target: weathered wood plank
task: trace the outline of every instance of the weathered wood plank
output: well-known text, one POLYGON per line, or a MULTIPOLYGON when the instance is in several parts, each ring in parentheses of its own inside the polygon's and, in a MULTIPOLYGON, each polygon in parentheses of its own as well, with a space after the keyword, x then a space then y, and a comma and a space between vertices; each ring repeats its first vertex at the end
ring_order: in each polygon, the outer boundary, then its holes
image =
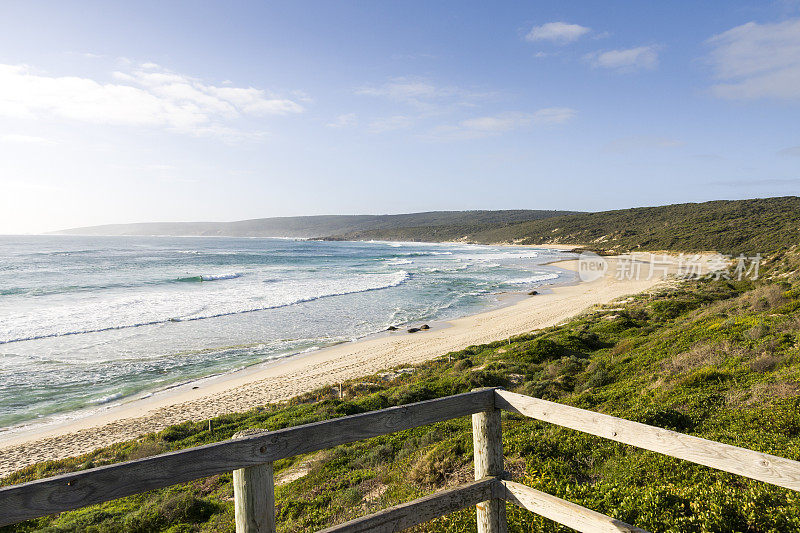
POLYGON ((322 530, 317 533, 359 533, 364 532, 393 533, 477 504, 479 502, 492 498, 494 486, 499 482, 496 478, 489 477, 446 490, 440 491, 422 498, 386 509, 365 517, 360 518, 322 530))
MULTIPOLYGON (((274 479, 273 464, 267 463, 236 470, 233 473, 233 481, 235 520, 236 533, 276 533, 275 512, 274 479)), ((266 434, 268 430, 253 428, 248 428, 233 435, 232 439, 239 439, 258 434, 266 434)))
POLYGON ((496 394, 496 407, 540 420, 688 461, 720 470, 794 490, 800 491, 800 462, 643 424, 603 414, 497 389, 496 394))
POLYGON ((491 408, 494 404, 493 390, 488 389, 304 425, 178 451, 147 458, 71 473, 18 485, 0 488, 0 526, 16 523, 28 519, 82 507, 221 473, 275 461, 284 458, 468 415, 491 408))
POLYGON ((534 489, 521 484, 508 481, 502 481, 498 483, 504 488, 504 499, 525 509, 583 533, 617 533, 621 532, 634 533, 649 533, 645 530, 636 527, 573 503, 534 489))
POLYGON ((233 471, 233 480, 235 511, 235 523, 236 533, 276 533, 273 467, 271 462, 266 464, 240 469, 233 471))
MULTIPOLYGON (((499 409, 493 408, 486 411, 478 413, 472 415, 474 458, 474 472, 476 480, 489 476, 501 476, 504 469, 504 462, 502 442, 501 413, 499 409)), ((476 504, 476 519, 478 533, 505 533, 507 529, 505 501, 495 498, 476 504)))

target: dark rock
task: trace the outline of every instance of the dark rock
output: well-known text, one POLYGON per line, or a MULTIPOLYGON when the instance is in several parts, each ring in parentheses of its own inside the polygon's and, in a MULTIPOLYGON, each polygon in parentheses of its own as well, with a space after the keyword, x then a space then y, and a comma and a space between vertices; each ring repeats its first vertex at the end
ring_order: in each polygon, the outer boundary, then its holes
POLYGON ((531 291, 527 294, 533 296, 535 295, 537 295, 539 294, 538 291, 534 290, 531 291))
POLYGON ((425 324, 424 324, 418 329, 422 330, 426 330, 430 329, 429 325, 425 324))
POLYGON ((396 331, 398 328, 394 326, 389 326, 387 329, 387 331, 396 331))
POLYGON ((420 331, 420 328, 410 328, 406 331, 408 331, 408 333, 415 333, 420 331))

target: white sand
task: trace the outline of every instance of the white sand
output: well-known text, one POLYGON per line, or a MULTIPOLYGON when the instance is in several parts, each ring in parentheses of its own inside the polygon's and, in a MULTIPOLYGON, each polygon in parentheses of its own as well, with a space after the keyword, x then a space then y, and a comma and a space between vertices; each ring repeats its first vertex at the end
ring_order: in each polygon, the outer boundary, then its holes
MULTIPOLYGON (((649 289, 661 281, 657 276, 648 280, 645 270, 638 280, 618 280, 615 275, 615 260, 611 259, 608 274, 598 280, 554 288, 548 293, 526 298, 510 306, 451 321, 429 331, 411 334, 403 330, 325 349, 271 364, 183 386, 113 408, 101 413, 60 425, 0 437, 0 476, 34 463, 77 455, 188 420, 201 420, 227 413, 242 411, 271 402, 288 399, 301 393, 402 365, 413 365, 471 345, 486 343, 558 324, 595 305, 649 289)), ((565 261, 556 264, 562 268, 575 269, 578 261, 565 261)))

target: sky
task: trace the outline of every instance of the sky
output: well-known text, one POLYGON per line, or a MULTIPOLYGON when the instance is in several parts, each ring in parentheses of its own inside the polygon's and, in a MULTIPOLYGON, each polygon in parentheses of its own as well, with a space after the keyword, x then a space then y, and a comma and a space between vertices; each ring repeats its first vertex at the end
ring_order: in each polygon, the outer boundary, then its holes
POLYGON ((0 5, 0 233, 32 233, 97 224, 154 221, 220 221, 292 215, 384 213, 473 209, 558 209, 591 211, 683 202, 792 195, 800 192, 800 1, 552 2, 388 1, 330 2, 3 1, 0 5))

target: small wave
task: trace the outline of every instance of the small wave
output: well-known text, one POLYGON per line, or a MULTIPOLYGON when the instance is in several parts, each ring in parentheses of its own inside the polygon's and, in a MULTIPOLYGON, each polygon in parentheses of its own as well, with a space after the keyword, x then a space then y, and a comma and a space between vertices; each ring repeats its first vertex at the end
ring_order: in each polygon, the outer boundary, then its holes
POLYGON ((405 252, 393 254, 396 257, 421 257, 428 256, 449 255, 453 255, 453 252, 447 251, 443 252, 435 251, 415 251, 411 252, 405 252))
POLYGON ((526 278, 514 279, 503 282, 504 285, 526 284, 555 279, 559 278, 558 274, 553 273, 551 274, 543 274, 526 278))
POLYGON ((387 262, 388 265, 406 265, 411 264, 414 262, 412 260, 408 259, 395 259, 397 260, 392 260, 387 262))
POLYGON ((99 405, 106 404, 123 397, 123 393, 116 393, 108 396, 97 398, 89 401, 90 404, 99 405))
POLYGON ((234 279, 241 277, 243 275, 240 273, 234 273, 230 274, 210 275, 202 275, 192 276, 180 278, 175 279, 174 281, 179 282, 201 282, 214 281, 234 279))
POLYGON ((34 252, 29 255, 44 256, 66 256, 75 255, 90 254, 95 253, 102 252, 102 250, 92 249, 85 249, 81 250, 65 250, 34 252))
POLYGON ((24 294, 29 292, 33 289, 15 288, 9 289, 0 289, 0 296, 7 296, 11 295, 24 294))
POLYGON ((0 339, 0 345, 12 343, 58 337, 119 330, 146 326, 150 326, 175 322, 187 322, 255 312, 286 307, 330 297, 340 296, 357 293, 374 291, 398 286, 406 282, 412 276, 409 272, 402 270, 393 273, 393 278, 385 283, 376 286, 331 292, 297 299, 285 303, 253 308, 198 316, 180 317, 173 317, 136 323, 75 331, 52 333, 40 335, 33 335, 28 337, 7 339, 0 339))

